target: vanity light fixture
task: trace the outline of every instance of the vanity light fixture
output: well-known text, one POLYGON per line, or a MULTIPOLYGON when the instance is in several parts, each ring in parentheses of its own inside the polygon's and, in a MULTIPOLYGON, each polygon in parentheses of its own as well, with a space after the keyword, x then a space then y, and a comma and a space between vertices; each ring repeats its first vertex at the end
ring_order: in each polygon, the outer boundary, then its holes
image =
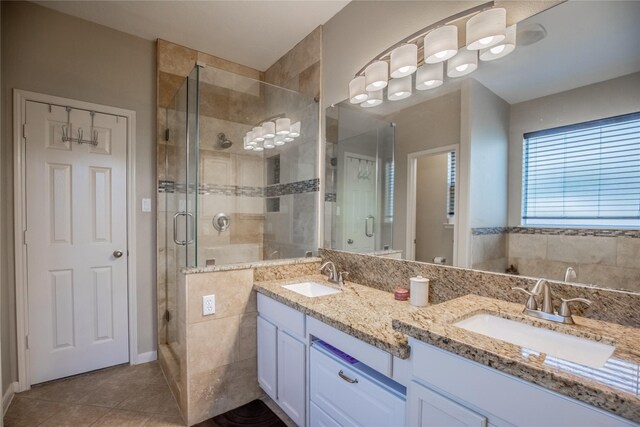
POLYGON ((290 119, 285 117, 286 118, 278 118, 275 123, 276 127, 276 134, 279 135, 286 135, 290 133, 290 129, 291 123, 290 119))
POLYGON ((368 108, 374 107, 383 103, 383 90, 381 89, 376 91, 371 92, 367 92, 369 96, 367 100, 359 105, 363 106, 361 107, 368 108))
POLYGON ((247 134, 243 138, 243 148, 246 150, 253 150, 254 148, 254 146, 253 145, 249 143, 247 134))
POLYGON ((269 118, 252 128, 245 135, 243 139, 243 149, 248 150, 261 151, 265 149, 271 149, 283 145, 288 142, 293 142, 296 138, 300 136, 301 128, 301 121, 291 124, 291 119, 285 116, 285 114, 280 114, 269 118))
POLYGON ((275 123, 271 121, 267 121, 262 124, 263 133, 263 137, 266 139, 275 137, 275 123))
POLYGON ((391 77, 395 79, 411 75, 417 70, 417 60, 418 48, 416 44, 409 43, 396 48, 391 52, 390 59, 391 77))
POLYGON ((517 29, 515 24, 506 29, 506 36, 504 40, 500 43, 490 48, 481 49, 479 56, 480 60, 485 61, 490 61, 498 59, 506 56, 514 50, 516 45, 516 35, 517 29))
POLYGON ((349 83, 349 102, 368 108, 382 104, 386 87, 387 100, 394 101, 404 99, 412 95, 413 88, 420 91, 436 88, 444 83, 444 63, 447 63, 447 77, 456 78, 468 75, 477 69, 479 56, 483 61, 488 61, 506 56, 515 49, 516 24, 506 29, 506 9, 495 6, 495 1, 488 1, 436 22, 409 36, 382 52, 360 70, 349 83), (466 29, 466 46, 460 47, 458 29, 466 29), (411 80, 414 73, 416 74, 414 87, 411 80), (419 58, 423 58, 422 63, 418 63, 419 58))
POLYGON ((443 75, 444 63, 441 62, 436 64, 424 64, 417 70, 415 86, 417 90, 425 90, 437 88, 442 85, 444 80, 443 75))
POLYGON ((350 102, 354 104, 360 104, 368 99, 368 95, 365 86, 365 76, 356 76, 349 84, 349 94, 350 102))
POLYGON ((289 135, 290 137, 295 138, 300 136, 301 126, 301 122, 299 121, 292 124, 291 127, 289 135))
POLYGON ((412 95, 412 79, 411 75, 407 75, 407 76, 399 78, 395 78, 389 81, 387 98, 392 101, 402 100, 412 95))
MULTIPOLYGON (((382 90, 387 86, 388 82, 388 65, 386 61, 375 61, 368 66, 365 71, 365 87, 368 92, 372 92, 382 90)), ((371 95, 369 93, 369 98, 371 95)))
POLYGON ((456 56, 448 60, 447 65, 447 76, 453 78, 461 77, 469 74, 476 70, 478 65, 478 50, 473 50, 461 49, 456 56))
POLYGON ((454 25, 446 25, 433 30, 424 37, 424 62, 427 64, 433 64, 445 61, 454 56, 455 56, 458 50, 458 28, 454 25))
POLYGON ((502 8, 493 8, 484 11, 470 18, 466 24, 466 45, 468 50, 478 50, 491 47, 498 44, 504 40, 506 36, 506 9, 502 8))
POLYGON ((263 135, 263 128, 260 126, 258 126, 253 128, 253 140, 257 142, 261 142, 265 140, 264 136, 263 135))
POLYGON ((275 148, 274 138, 264 139, 263 148, 266 149, 271 149, 275 148))

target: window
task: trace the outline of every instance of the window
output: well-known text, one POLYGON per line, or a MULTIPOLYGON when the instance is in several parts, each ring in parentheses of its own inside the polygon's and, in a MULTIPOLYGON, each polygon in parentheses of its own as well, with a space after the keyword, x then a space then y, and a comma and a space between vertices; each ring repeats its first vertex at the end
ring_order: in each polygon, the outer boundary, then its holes
POLYGON ((385 162, 384 189, 384 223, 393 223, 394 199, 394 163, 390 161, 385 162))
POLYGON ((605 119, 524 134, 523 167, 523 196, 522 225, 563 226, 640 227, 640 112, 605 119))
POLYGON ((448 187, 447 196, 447 216, 452 218, 455 214, 455 197, 456 175, 456 151, 452 151, 448 153, 448 160, 447 183, 448 187))

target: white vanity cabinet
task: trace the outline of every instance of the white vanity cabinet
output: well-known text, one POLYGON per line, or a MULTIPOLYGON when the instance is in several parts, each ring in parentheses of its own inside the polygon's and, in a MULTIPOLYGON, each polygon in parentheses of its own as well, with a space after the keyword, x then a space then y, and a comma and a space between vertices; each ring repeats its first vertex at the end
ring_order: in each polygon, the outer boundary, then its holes
POLYGON ((410 339, 413 379, 408 390, 408 412, 409 426, 433 427, 445 425, 482 427, 486 425, 497 426, 552 426, 556 427, 573 426, 579 427, 618 426, 638 426, 635 423, 576 400, 464 358, 414 339, 410 339))
POLYGON ((258 359, 258 382, 261 387, 284 411, 298 426, 304 426, 306 419, 306 356, 305 315, 261 294, 258 294, 258 312, 257 347, 258 359))

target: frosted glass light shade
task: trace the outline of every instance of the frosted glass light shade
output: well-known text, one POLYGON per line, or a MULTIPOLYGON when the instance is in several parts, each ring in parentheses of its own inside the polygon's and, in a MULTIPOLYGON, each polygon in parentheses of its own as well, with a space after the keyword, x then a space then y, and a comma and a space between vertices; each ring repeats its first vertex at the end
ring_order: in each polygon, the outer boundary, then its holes
POLYGON ((253 131, 250 131, 246 133, 248 144, 253 145, 257 144, 256 143, 255 138, 254 140, 254 135, 253 131))
POLYGON ((444 63, 438 63, 436 64, 425 64, 418 68, 416 75, 416 90, 424 90, 433 89, 443 84, 443 75, 444 63))
POLYGON ((491 47, 498 44, 505 39, 506 27, 506 9, 502 8, 493 8, 477 14, 468 20, 466 24, 466 44, 468 50, 479 50, 483 48, 491 47))
POLYGON ((283 138, 284 142, 293 142, 294 140, 294 138, 290 136, 290 134, 288 135, 283 138))
POLYGON ((301 122, 299 121, 292 124, 291 127, 290 131, 289 136, 295 138, 300 136, 301 126, 301 122))
POLYGON ((371 92, 368 93, 369 97, 368 100, 360 104, 362 107, 367 108, 375 107, 376 106, 382 104, 383 100, 383 91, 381 88, 380 90, 371 92))
POLYGON ((349 94, 350 102, 354 104, 360 104, 368 99, 368 95, 365 86, 365 76, 358 76, 350 81, 349 86, 349 94))
POLYGON ((284 137, 280 135, 277 135, 274 140, 274 144, 277 146, 285 145, 284 137))
POLYGON ((274 138, 264 139, 263 147, 266 149, 271 149, 275 148, 274 138))
POLYGON ((262 124, 263 133, 263 137, 266 139, 269 138, 273 138, 275 135, 275 123, 270 121, 262 124))
POLYGON ((248 140, 248 137, 245 135, 243 138, 243 148, 246 150, 252 150, 254 149, 253 145, 250 144, 248 140))
POLYGON ((392 78, 401 78, 413 74, 417 68, 417 59, 418 47, 414 44, 405 44, 393 50, 390 56, 390 64, 391 70, 390 74, 392 78))
POLYGON ((386 87, 388 83, 388 64, 384 61, 376 61, 369 65, 365 70, 365 87, 368 92, 378 91, 386 87))
POLYGON ((256 142, 260 142, 264 141, 263 130, 261 126, 257 127, 254 127, 253 130, 253 138, 256 142))
POLYGON ((452 78, 461 77, 469 74, 476 70, 478 65, 478 50, 473 50, 461 49, 456 56, 448 60, 447 65, 447 75, 452 78))
POLYGON ((504 40, 500 43, 494 46, 489 48, 481 49, 479 54, 480 60, 485 61, 490 61, 498 59, 508 55, 515 49, 516 45, 516 35, 517 29, 515 24, 506 29, 506 36, 504 40))
POLYGON ((388 95, 387 96, 389 100, 394 101, 401 100, 406 98, 410 96, 412 92, 412 79, 410 75, 400 78, 395 78, 389 81, 388 89, 387 90, 388 95))
POLYGON ((279 135, 286 135, 290 133, 290 129, 291 123, 289 118, 280 118, 276 120, 276 134, 279 135))
POLYGON ((254 146, 254 151, 263 151, 264 149, 262 145, 261 144, 254 146))
POLYGON ((424 63, 431 64, 442 62, 456 55, 458 48, 458 30, 456 26, 452 25, 446 25, 433 30, 424 37, 424 63))

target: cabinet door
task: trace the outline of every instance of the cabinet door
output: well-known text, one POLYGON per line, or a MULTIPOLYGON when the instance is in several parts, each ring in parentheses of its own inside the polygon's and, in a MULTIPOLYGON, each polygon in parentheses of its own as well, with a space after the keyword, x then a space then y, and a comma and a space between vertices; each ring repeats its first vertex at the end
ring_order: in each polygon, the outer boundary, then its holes
POLYGON ((487 418, 474 412, 467 408, 437 393, 430 389, 412 381, 409 387, 408 395, 409 407, 409 425, 413 426, 428 427, 438 427, 442 426, 455 427, 486 427, 487 423, 487 418))
POLYGON ((280 406, 297 425, 301 426, 305 425, 306 412, 305 413, 306 401, 306 383, 305 378, 306 374, 305 367, 306 363, 305 344, 292 337, 282 330, 278 330, 278 349, 277 400, 280 406))
POLYGON ((277 390, 276 386, 277 376, 277 331, 276 326, 272 324, 260 316, 257 316, 257 334, 258 382, 261 387, 273 400, 277 400, 277 390))

